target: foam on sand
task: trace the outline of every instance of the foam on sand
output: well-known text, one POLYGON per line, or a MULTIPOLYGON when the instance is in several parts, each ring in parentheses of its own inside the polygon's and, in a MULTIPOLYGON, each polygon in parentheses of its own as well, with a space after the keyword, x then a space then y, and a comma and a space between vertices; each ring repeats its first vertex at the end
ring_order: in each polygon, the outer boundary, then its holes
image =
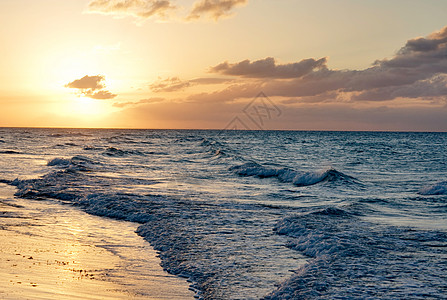
POLYGON ((136 224, 120 221, 105 219, 87 214, 67 205, 61 205, 53 202, 17 199, 12 198, 15 188, 0 184, 0 279, 0 299, 158 299, 193 299, 193 293, 188 290, 188 283, 163 271, 156 253, 149 244, 135 234, 136 224))

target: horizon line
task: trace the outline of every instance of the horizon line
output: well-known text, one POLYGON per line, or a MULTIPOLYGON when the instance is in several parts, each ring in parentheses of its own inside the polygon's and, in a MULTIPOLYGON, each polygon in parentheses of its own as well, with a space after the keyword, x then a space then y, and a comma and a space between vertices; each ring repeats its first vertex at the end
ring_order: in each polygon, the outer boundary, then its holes
POLYGON ((325 129, 235 129, 213 128, 134 128, 112 127, 63 127, 29 126, 0 126, 0 129, 65 129, 88 130, 157 130, 196 131, 250 131, 254 132, 259 131, 286 131, 309 132, 365 132, 388 133, 447 133, 447 131, 430 131, 418 130, 420 131, 412 130, 347 130, 325 129))

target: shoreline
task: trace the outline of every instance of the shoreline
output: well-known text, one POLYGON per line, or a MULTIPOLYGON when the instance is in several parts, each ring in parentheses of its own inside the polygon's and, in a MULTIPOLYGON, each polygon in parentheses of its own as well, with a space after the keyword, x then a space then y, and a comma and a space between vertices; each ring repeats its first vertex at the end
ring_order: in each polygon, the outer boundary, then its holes
POLYGON ((13 197, 16 188, 0 183, 0 279, 0 298, 5 299, 167 299, 194 299, 194 294, 185 280, 166 273, 161 267, 156 251, 144 240, 135 233, 137 224, 129 222, 113 220, 90 215, 73 207, 46 200, 26 200, 13 197))

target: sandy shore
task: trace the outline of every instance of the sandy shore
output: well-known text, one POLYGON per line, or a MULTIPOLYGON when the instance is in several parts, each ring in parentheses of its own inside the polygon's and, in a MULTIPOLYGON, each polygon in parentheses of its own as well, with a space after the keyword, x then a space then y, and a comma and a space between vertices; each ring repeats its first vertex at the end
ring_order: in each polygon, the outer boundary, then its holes
POLYGON ((186 281, 170 275, 163 271, 155 252, 148 243, 134 233, 136 225, 132 223, 106 219, 89 215, 67 205, 58 204, 51 201, 41 201, 13 199, 14 188, 0 184, 0 299, 193 299, 194 294, 188 289, 189 285, 186 281))

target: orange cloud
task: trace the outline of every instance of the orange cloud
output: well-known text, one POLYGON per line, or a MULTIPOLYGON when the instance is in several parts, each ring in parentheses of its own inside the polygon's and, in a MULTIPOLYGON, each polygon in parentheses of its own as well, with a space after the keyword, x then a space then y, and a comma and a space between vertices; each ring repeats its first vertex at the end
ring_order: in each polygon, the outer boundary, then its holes
POLYGON ((159 78, 159 80, 155 82, 150 85, 150 89, 154 92, 158 93, 159 92, 171 92, 180 91, 195 85, 208 85, 219 84, 229 82, 233 79, 217 78, 197 78, 189 80, 182 80, 178 77, 168 77, 170 78, 163 79, 159 78))
POLYGON ((70 88, 77 89, 79 93, 83 96, 88 97, 94 99, 100 99, 102 100, 115 98, 117 95, 110 92, 104 89, 104 84, 102 83, 105 79, 105 77, 101 75, 91 76, 86 75, 80 79, 75 80, 65 85, 65 87, 70 88))
POLYGON ((175 8, 176 7, 170 3, 172 2, 165 0, 92 0, 88 5, 88 12, 115 15, 129 15, 140 18, 149 18, 156 15, 160 16, 164 16, 166 12, 175 8))
POLYGON ((89 76, 87 75, 83 77, 83 78, 75 80, 65 85, 65 87, 70 88, 72 88, 84 90, 89 90, 93 91, 98 89, 102 89, 104 86, 100 83, 104 80, 104 76, 99 75, 95 76, 89 76))
MULTIPOLYGON (((153 17, 160 17, 164 19, 168 19, 168 13, 177 9, 178 7, 170 0, 91 0, 88 5, 87 12, 104 14, 116 16, 132 16, 139 19, 147 19, 153 17)), ((225 17, 230 16, 234 7, 243 5, 249 2, 246 0, 197 0, 193 5, 186 17, 180 17, 176 16, 178 20, 185 20, 189 21, 199 19, 203 17, 208 17, 215 20, 225 17)))
POLYGON ((200 0, 195 2, 191 11, 187 19, 189 20, 198 19, 204 16, 207 16, 217 21, 219 18, 231 15, 231 13, 234 7, 244 5, 249 2, 247 0, 200 0))

